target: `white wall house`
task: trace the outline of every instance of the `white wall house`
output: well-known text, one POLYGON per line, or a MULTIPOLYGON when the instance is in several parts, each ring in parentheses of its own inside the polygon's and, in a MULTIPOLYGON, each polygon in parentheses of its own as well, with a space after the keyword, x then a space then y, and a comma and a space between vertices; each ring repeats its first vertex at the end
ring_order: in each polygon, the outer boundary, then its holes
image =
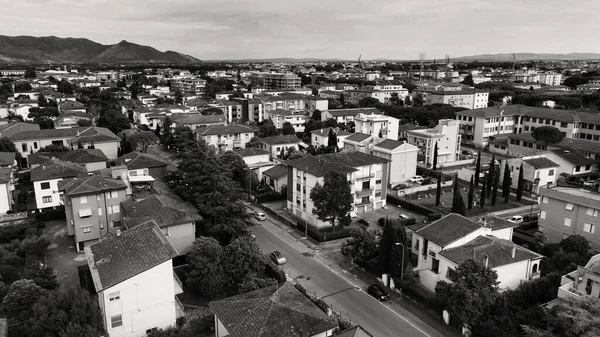
POLYGON ((278 135, 269 137, 261 138, 262 144, 262 149, 269 151, 271 154, 272 158, 278 158, 282 150, 286 151, 292 148, 299 151, 299 145, 301 141, 296 135, 278 135))
POLYGON ((367 115, 362 113, 355 116, 355 132, 357 132, 372 135, 376 141, 383 139, 387 139, 398 140, 399 119, 393 117, 376 114, 367 115))
POLYGON ((518 186, 519 172, 521 165, 523 165, 524 191, 530 191, 535 193, 539 193, 539 188, 551 184, 555 184, 558 176, 558 171, 559 165, 546 157, 545 155, 535 155, 521 158, 503 160, 500 166, 500 180, 503 180, 506 163, 508 163, 509 170, 511 171, 511 186, 516 187, 518 186))
POLYGON ((14 192, 13 167, 0 167, 0 215, 5 214, 10 210, 11 210, 14 203, 14 192))
POLYGON ((511 106, 505 107, 489 107, 477 109, 461 111, 456 113, 456 118, 460 124, 460 128, 461 140, 467 144, 471 144, 477 147, 485 147, 489 142, 490 137, 495 137, 507 134, 512 134, 518 111, 511 106))
POLYGON ((230 124, 228 125, 214 125, 196 128, 195 131, 198 137, 204 139, 208 145, 211 145, 218 149, 225 150, 231 150, 241 148, 245 148, 247 143, 254 137, 256 131, 255 129, 244 125, 236 124, 230 124))
POLYGON ((361 113, 369 115, 372 114, 381 114, 381 112, 375 108, 355 108, 351 109, 339 109, 324 111, 322 111, 321 117, 321 121, 326 121, 331 118, 335 120, 338 123, 346 124, 350 122, 354 122, 357 115, 361 113))
MULTIPOLYGON (((321 129, 313 130, 309 133, 311 134, 310 139, 310 143, 315 147, 320 147, 321 145, 328 146, 329 133, 331 128, 325 128, 321 129)), ((340 150, 344 148, 344 140, 352 134, 352 133, 343 130, 339 130, 333 129, 337 136, 337 146, 340 150)))
POLYGON ((406 132, 409 143, 418 147, 420 159, 427 165, 432 165, 434 160, 435 145, 437 144, 438 148, 438 152, 437 163, 449 163, 457 160, 460 153, 461 141, 461 136, 459 132, 459 121, 448 119, 438 120, 436 128, 414 130, 410 130, 406 132))
POLYGON ((373 145, 371 152, 372 155, 390 160, 390 168, 388 171, 388 182, 391 187, 398 183, 406 181, 416 175, 417 161, 417 157, 419 149, 415 146, 405 142, 396 141, 391 139, 387 139, 373 145))
POLYGON ((76 177, 86 177, 88 174, 86 168, 79 165, 65 162, 55 161, 54 163, 47 165, 41 165, 36 167, 31 170, 31 181, 33 182, 36 202, 36 209, 41 210, 47 208, 53 208, 64 204, 63 195, 59 190, 58 183, 64 179, 76 177))

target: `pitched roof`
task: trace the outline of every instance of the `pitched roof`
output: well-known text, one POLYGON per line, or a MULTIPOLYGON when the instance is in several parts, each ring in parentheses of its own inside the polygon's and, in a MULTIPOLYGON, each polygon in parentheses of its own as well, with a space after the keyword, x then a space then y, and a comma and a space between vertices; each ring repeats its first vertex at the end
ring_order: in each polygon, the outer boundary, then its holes
MULTIPOLYGON (((311 134, 319 134, 324 136, 328 136, 329 133, 332 128, 328 127, 326 128, 318 129, 310 131, 311 134)), ((336 135, 339 136, 349 136, 353 134, 349 132, 342 130, 337 130, 336 135)))
POLYGON ((64 191, 65 194, 69 196, 92 194, 115 190, 123 190, 127 188, 126 183, 121 180, 106 177, 99 175, 91 175, 93 176, 82 177, 78 177, 62 181, 59 182, 58 187, 60 191, 64 191))
POLYGON ((133 151, 118 158, 113 162, 118 166, 126 166, 130 170, 134 170, 141 169, 167 166, 169 164, 164 160, 156 156, 150 154, 133 151))
POLYGON ((374 145, 374 147, 378 147, 389 150, 393 150, 407 143, 404 142, 391 139, 386 139, 374 145))
POLYGON ((11 167, 0 167, 0 183, 3 184, 10 182, 13 170, 11 167))
POLYGON ((111 141, 120 141, 120 138, 109 130, 101 127, 78 127, 80 128, 57 129, 49 129, 30 131, 24 131, 8 137, 14 141, 41 139, 47 139, 62 138, 69 139, 70 144, 76 144, 80 140, 84 143, 111 141))
POLYGON ((14 152, 0 152, 0 166, 13 165, 16 157, 16 153, 14 152))
POLYGON ((523 159, 522 161, 536 169, 544 169, 548 168, 559 167, 560 166, 549 159, 545 157, 537 157, 539 158, 535 158, 523 159))
POLYGON ((279 164, 263 172, 263 176, 264 175, 277 180, 285 176, 287 176, 288 171, 288 167, 283 164, 279 164))
POLYGON ((31 170, 31 181, 43 181, 47 180, 63 178, 80 177, 84 177, 88 176, 87 171, 83 166, 73 163, 66 162, 62 162, 57 160, 48 165, 41 165, 36 167, 31 170))
POLYGON ((210 115, 203 115, 200 113, 174 113, 171 117, 173 123, 180 125, 185 125, 208 124, 213 124, 222 123, 226 122, 226 118, 224 114, 210 115))
MULTIPOLYGON (((511 116, 521 114, 522 109, 523 105, 518 104, 516 105, 510 105, 502 107, 497 106, 475 109, 456 112, 456 115, 471 117, 481 117, 485 118, 498 117, 502 114, 504 116, 511 116)), ((544 110, 548 110, 545 107, 544 110)))
POLYGON ((295 144, 301 142, 301 140, 295 135, 275 135, 277 136, 272 136, 259 139, 266 144, 272 145, 283 144, 295 144))
POLYGON ((38 124, 25 123, 19 122, 21 123, 11 123, 5 124, 0 126, 0 137, 9 137, 16 134, 26 131, 39 131, 40 129, 38 124))
POLYGON ((48 155, 58 157, 62 161, 67 161, 75 163, 82 164, 100 162, 104 162, 108 160, 106 156, 101 150, 97 149, 77 149, 72 151, 61 152, 47 153, 48 155))
POLYGON ((512 242, 489 235, 487 236, 480 236, 463 245, 445 250, 441 250, 440 254, 459 265, 468 260, 473 260, 477 262, 481 262, 488 258, 488 267, 493 268, 532 259, 542 258, 543 256, 520 246, 512 242), (513 259, 512 255, 513 247, 515 250, 515 255, 513 259))
POLYGON ((463 216, 455 213, 451 213, 428 225, 417 230, 416 233, 420 235, 424 238, 442 247, 444 247, 477 230, 482 228, 482 226, 463 216))
POLYGON ((257 131, 256 129, 251 127, 239 124, 230 124, 226 125, 213 125, 201 127, 196 128, 195 132, 200 136, 215 135, 222 135, 244 133, 252 133, 257 131))
POLYGON ((363 328, 360 326, 354 326, 354 327, 344 330, 333 335, 331 336, 334 337, 373 337, 373 335, 368 332, 363 328))
POLYGON ((372 138, 372 135, 370 135, 362 133, 354 133, 346 138, 345 141, 363 142, 364 141, 370 138, 372 138))
POLYGON ((337 153, 320 155, 316 156, 312 156, 290 160, 285 162, 286 165, 291 166, 318 177, 324 176, 331 171, 342 173, 350 173, 356 171, 360 167, 373 164, 390 162, 389 160, 360 152, 350 151, 337 153))
MULTIPOLYGON (((600 148, 597 141, 588 140, 573 138, 564 138, 560 143, 556 144, 550 144, 549 147, 561 148, 570 149, 575 149, 579 151, 587 153, 600 154, 600 148)), ((512 139, 531 142, 535 142, 535 139, 531 135, 531 133, 521 133, 519 134, 507 134, 507 138, 512 139)))
POLYGON ((242 157, 248 157, 250 156, 265 155, 272 153, 268 151, 263 149, 251 147, 250 148, 234 149, 233 151, 235 152, 242 157))
POLYGON ((355 108, 351 109, 338 109, 328 110, 329 114, 333 117, 354 116, 358 115, 359 113, 370 114, 382 114, 378 109, 374 108, 355 108))
POLYGON ((210 303, 210 308, 228 331, 230 337, 254 337, 287 336, 310 337, 335 328, 338 326, 336 319, 328 316, 290 283, 286 282, 281 286, 275 285, 210 303))
POLYGON ((78 109, 78 110, 87 108, 86 107, 85 104, 75 101, 65 101, 58 104, 58 108, 61 110, 73 110, 78 109))
POLYGON ((174 195, 152 195, 144 199, 138 201, 131 199, 122 202, 121 204, 124 210, 123 218, 129 227, 133 227, 150 219, 155 220, 160 227, 170 226, 185 223, 202 220, 202 218, 191 204, 185 202, 174 195))
POLYGON ((549 151, 571 164, 575 166, 595 165, 596 161, 595 160, 585 156, 579 151, 571 149, 572 150, 562 149, 557 149, 549 151))
POLYGON ((98 292, 111 287, 169 260, 178 255, 177 251, 172 246, 154 221, 150 220, 133 228, 124 231, 118 236, 112 234, 97 242, 85 248, 85 252, 96 291, 98 292))

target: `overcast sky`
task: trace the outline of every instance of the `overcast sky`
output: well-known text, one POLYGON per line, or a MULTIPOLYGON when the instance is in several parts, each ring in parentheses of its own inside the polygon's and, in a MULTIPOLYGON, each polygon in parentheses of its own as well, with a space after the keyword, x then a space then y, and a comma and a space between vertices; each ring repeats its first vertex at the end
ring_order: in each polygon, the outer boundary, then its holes
POLYGON ((418 59, 419 53, 424 52, 428 58, 443 58, 447 53, 452 57, 491 53, 513 53, 526 52, 547 53, 600 52, 600 46, 598 42, 600 1, 591 0, 443 0, 143 0, 0 0, 0 34, 69 37, 83 37, 105 44, 113 44, 123 40, 154 47, 162 51, 173 50, 206 60, 287 57, 335 58, 356 59, 361 53, 363 58, 418 59))

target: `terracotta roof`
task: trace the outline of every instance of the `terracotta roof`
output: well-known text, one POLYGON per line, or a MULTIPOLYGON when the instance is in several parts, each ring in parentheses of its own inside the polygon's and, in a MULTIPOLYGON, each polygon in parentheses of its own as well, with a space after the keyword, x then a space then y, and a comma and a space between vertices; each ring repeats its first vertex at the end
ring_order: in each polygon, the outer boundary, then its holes
POLYGON ((229 124, 227 125, 213 125, 202 127, 198 127, 195 131, 199 136, 216 135, 224 135, 244 133, 253 133, 258 131, 254 128, 239 124, 229 124))
POLYGON ((575 166, 580 166, 593 165, 597 164, 595 160, 585 156, 580 151, 574 150, 560 149, 557 149, 549 151, 571 164, 575 166))
POLYGON ((291 166, 318 177, 325 176, 328 172, 333 171, 343 173, 350 173, 356 171, 360 167, 373 164, 390 162, 389 160, 360 152, 350 151, 331 154, 326 154, 290 160, 285 162, 286 165, 291 166))
POLYGON ((483 262, 487 256, 488 260, 488 267, 493 268, 533 259, 541 259, 543 256, 520 246, 512 242, 488 235, 489 236, 480 236, 463 245, 445 250, 441 250, 440 254, 459 265, 468 260, 473 260, 477 262, 483 262), (515 255, 513 259, 512 255, 513 247, 515 250, 515 255))
POLYGON ((121 180, 106 177, 99 175, 92 175, 92 176, 72 178, 59 182, 58 187, 60 191, 64 191, 65 195, 71 196, 89 194, 95 194, 101 192, 116 190, 123 190, 127 188, 126 183, 121 180))
POLYGON ((372 138, 372 135, 370 135, 362 133, 354 133, 346 138, 345 141, 350 141, 359 142, 359 143, 364 141, 370 138, 372 138))
POLYGON ((31 181, 42 181, 62 178, 83 177, 88 176, 87 171, 84 167, 77 164, 65 162, 56 161, 48 165, 41 165, 36 167, 31 170, 31 181))
POLYGON ((332 337, 374 337, 373 335, 368 332, 363 328, 360 326, 355 326, 353 327, 345 330, 332 335, 332 337))
POLYGON ((428 225, 417 230, 416 233, 428 240, 436 244, 442 248, 460 239, 473 232, 482 228, 481 225, 460 215, 455 213, 451 213, 428 225))
POLYGON ((508 105, 510 106, 498 107, 497 106, 468 110, 457 112, 456 111, 456 115, 462 116, 473 117, 481 117, 485 118, 498 117, 502 114, 504 116, 511 116, 515 115, 522 114, 521 108, 526 106, 520 105, 508 105))
POLYGON ((85 104, 75 101, 65 101, 63 102, 58 104, 58 108, 63 111, 66 110, 77 110, 86 109, 86 108, 85 104))
POLYGON ((164 160, 156 156, 149 154, 135 151, 124 155, 116 159, 114 162, 117 166, 125 165, 129 170, 134 170, 141 169, 167 166, 169 164, 164 160))
POLYGON ((0 152, 0 166, 2 166, 13 165, 16 157, 16 153, 14 152, 0 152))
POLYGON ((522 161, 530 166, 531 166, 536 169, 544 169, 548 168, 559 167, 560 166, 549 159, 544 157, 540 157, 536 158, 524 159, 522 161))
POLYGON ((160 229, 154 221, 150 220, 133 228, 124 231, 118 236, 113 234, 85 248, 85 252, 92 276, 96 291, 100 292, 148 270, 176 257, 178 253, 168 241, 160 229))
POLYGON ((393 150, 407 143, 404 142, 391 139, 386 139, 374 145, 374 147, 378 147, 389 150, 393 150))
POLYGON ((222 123, 226 122, 226 118, 224 114, 212 115, 203 115, 199 113, 173 113, 171 118, 175 124, 182 125, 209 124, 213 124, 222 123))
POLYGON ((287 282, 281 286, 275 285, 210 303, 210 308, 228 331, 230 337, 259 337, 282 336, 311 337, 338 327, 336 319, 327 315, 291 284, 287 282))
POLYGON ((13 170, 11 167, 0 167, 0 183, 3 184, 10 182, 13 170))
MULTIPOLYGON (((324 136, 328 136, 329 132, 331 128, 329 127, 326 128, 318 129, 310 131, 311 134, 319 134, 324 136)), ((343 130, 339 130, 336 132, 337 136, 349 136, 353 134, 351 133, 343 130)))
POLYGON ((356 116, 360 113, 369 114, 382 114, 378 109, 374 108, 356 108, 352 109, 338 109, 328 110, 329 114, 334 117, 352 116, 356 116))
POLYGON ((57 129, 48 129, 32 131, 24 131, 8 137, 13 141, 60 138, 71 139, 68 141, 72 144, 77 144, 80 139, 84 143, 111 141, 120 141, 120 138, 106 128, 98 127, 78 127, 80 128, 57 129))
POLYGON ((267 155, 272 153, 268 151, 263 149, 251 147, 250 148, 236 149, 232 150, 242 157, 256 156, 259 155, 267 155))
MULTIPOLYGON (((569 149, 574 149, 586 153, 600 154, 600 146, 598 146, 600 143, 597 141, 588 140, 572 138, 564 138, 560 143, 556 144, 550 144, 549 147, 569 149)), ((535 139, 531 135, 531 133, 521 133, 519 134, 507 134, 507 138, 518 140, 531 142, 535 142, 535 139)))
MULTIPOLYGON (((77 149, 72 151, 48 153, 47 152, 47 156, 53 156, 58 158, 62 161, 67 161, 80 164, 83 164, 99 162, 104 162, 108 160, 106 156, 101 150, 97 149, 77 149)), ((46 153, 42 153, 42 155, 46 154, 46 153)))
POLYGON ((174 195, 168 195, 163 194, 159 195, 152 195, 144 199, 138 201, 131 199, 122 202, 121 205, 123 208, 123 219, 128 227, 133 227, 150 219, 155 220, 160 227, 164 227, 202 220, 202 218, 193 206, 174 195))
POLYGON ((288 167, 287 166, 282 164, 279 164, 263 172, 263 175, 267 176, 274 179, 279 179, 285 176, 287 176, 288 171, 288 167))
POLYGON ((266 144, 272 145, 283 144, 295 144, 301 142, 301 140, 295 135, 275 135, 277 136, 272 136, 259 139, 266 144))
POLYGON ((0 126, 0 137, 10 137, 13 135, 26 131, 39 131, 40 129, 39 125, 30 123, 9 123, 0 126))

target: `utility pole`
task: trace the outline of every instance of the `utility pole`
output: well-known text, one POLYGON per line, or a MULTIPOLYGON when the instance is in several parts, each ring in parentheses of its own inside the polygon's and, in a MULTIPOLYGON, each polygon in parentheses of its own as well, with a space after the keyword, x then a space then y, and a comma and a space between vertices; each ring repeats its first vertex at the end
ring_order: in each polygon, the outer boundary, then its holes
POLYGON ((422 79, 424 75, 424 60, 426 56, 426 54, 425 53, 421 53, 419 54, 420 66, 420 76, 419 83, 422 83, 422 79))

